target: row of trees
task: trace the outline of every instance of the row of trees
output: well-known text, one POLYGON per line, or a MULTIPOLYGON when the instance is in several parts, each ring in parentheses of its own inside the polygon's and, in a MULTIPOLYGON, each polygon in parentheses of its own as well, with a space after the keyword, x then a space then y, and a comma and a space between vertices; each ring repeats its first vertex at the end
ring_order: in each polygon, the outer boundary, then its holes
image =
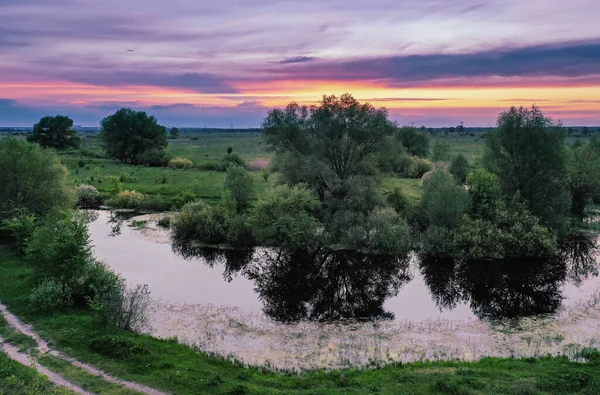
MULTIPOLYGON (((424 194, 419 206, 411 206, 399 186, 389 190, 383 188, 382 179, 398 172, 407 158, 415 160, 429 155, 429 137, 412 128, 398 128, 388 120, 386 110, 357 102, 350 94, 341 97, 325 96, 319 106, 306 107, 292 103, 284 109, 271 110, 263 124, 266 144, 275 152, 274 166, 279 170, 280 185, 259 198, 253 206, 248 196, 249 187, 229 181, 226 188, 237 209, 223 212, 219 207, 189 206, 174 223, 177 240, 193 239, 213 244, 226 243, 258 244, 291 248, 309 246, 332 246, 375 253, 404 254, 415 247, 428 255, 478 259, 498 259, 508 256, 546 256, 556 254, 559 243, 574 230, 573 221, 582 219, 587 205, 600 197, 598 165, 600 166, 598 143, 594 140, 574 150, 565 145, 564 135, 560 124, 545 116, 539 108, 512 108, 500 114, 496 131, 489 133, 480 168, 471 169, 464 156, 456 156, 449 167, 439 166, 423 180, 424 194), (207 234, 214 235, 210 225, 218 216, 221 236, 209 239, 207 234), (183 229, 203 230, 192 235, 183 229), (203 226, 194 226, 196 220, 203 226)), ((441 158, 449 158, 448 148, 440 144, 432 150, 441 158)))
MULTIPOLYGON (((164 149, 167 147, 167 129, 159 124, 156 118, 142 111, 137 111, 127 108, 122 108, 112 115, 103 119, 101 123, 102 128, 101 137, 108 157, 120 160, 121 162, 136 164, 140 163, 152 165, 161 164, 166 164, 164 149)), ((44 117, 34 125, 33 133, 26 139, 30 142, 34 142, 45 148, 52 148, 57 150, 78 149, 81 143, 81 139, 73 128, 73 120, 66 116, 58 115, 44 117)), ((171 128, 168 134, 171 138, 179 138, 179 129, 171 128)))

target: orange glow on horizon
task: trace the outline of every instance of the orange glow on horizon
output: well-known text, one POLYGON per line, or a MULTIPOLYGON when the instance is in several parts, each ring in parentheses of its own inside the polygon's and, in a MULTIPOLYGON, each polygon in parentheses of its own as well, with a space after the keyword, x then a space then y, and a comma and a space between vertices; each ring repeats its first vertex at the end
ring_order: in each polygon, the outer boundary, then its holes
POLYGON ((106 104, 141 105, 145 106, 185 104, 202 107, 234 107, 245 102, 250 102, 267 108, 284 106, 293 101, 303 104, 315 104, 323 94, 336 94, 351 93, 360 101, 370 101, 375 107, 385 107, 392 111, 401 110, 406 114, 435 114, 436 111, 457 114, 489 112, 493 113, 513 105, 538 105, 551 115, 555 113, 561 116, 576 116, 588 112, 600 112, 600 85, 584 86, 490 87, 483 88, 471 86, 408 88, 391 88, 375 82, 305 81, 239 82, 234 86, 240 93, 222 94, 199 93, 190 89, 152 86, 102 86, 59 81, 8 83, 0 83, 1 96, 19 101, 39 104, 49 103, 70 106, 89 106, 106 104))

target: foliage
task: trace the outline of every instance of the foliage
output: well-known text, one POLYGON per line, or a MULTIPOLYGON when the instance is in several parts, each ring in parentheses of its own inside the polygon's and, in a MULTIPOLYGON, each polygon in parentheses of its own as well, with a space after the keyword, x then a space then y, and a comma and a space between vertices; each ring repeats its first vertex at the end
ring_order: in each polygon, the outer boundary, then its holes
POLYGON ((450 161, 451 157, 451 148, 449 144, 445 142, 440 140, 436 140, 432 148, 431 157, 430 157, 433 162, 437 162, 439 161, 446 162, 450 161))
POLYGON ((0 230, 5 230, 10 232, 19 253, 23 253, 30 237, 32 236, 35 229, 37 217, 23 209, 14 210, 13 215, 0 223, 0 230))
POLYGON ((466 184, 472 201, 473 213, 474 216, 480 218, 489 218, 494 215, 494 211, 503 198, 500 182, 497 176, 483 169, 478 169, 468 174, 466 184))
POLYGON ((164 167, 168 165, 171 159, 170 154, 165 151, 161 149, 155 148, 150 148, 136 155, 136 159, 134 163, 151 167, 164 167))
POLYGON ((178 139, 180 135, 179 129, 175 127, 172 127, 169 131, 169 137, 173 139, 178 139))
POLYGON ((53 151, 40 148, 38 145, 16 140, 12 138, 0 139, 0 221, 13 215, 15 209, 23 209, 33 214, 42 216, 54 208, 65 209, 72 207, 75 199, 74 190, 68 186, 66 168, 61 165, 56 155, 53 151))
POLYGON ((561 231, 565 229, 565 216, 571 205, 567 176, 567 158, 563 132, 560 124, 545 116, 541 110, 535 106, 530 109, 513 107, 499 115, 497 130, 488 134, 483 158, 486 169, 497 175, 504 193, 509 197, 518 193, 527 203, 533 214, 540 217, 543 224, 561 231))
POLYGON ((229 166, 233 164, 248 170, 249 166, 248 164, 239 154, 235 153, 232 153, 228 152, 223 158, 219 167, 220 172, 221 171, 226 171, 229 166))
POLYGON ((452 176, 444 170, 439 169, 434 171, 431 177, 427 179, 424 185, 424 191, 421 203, 421 209, 428 225, 433 225, 450 229, 454 229, 458 227, 464 214, 467 213, 470 207, 470 197, 468 193, 465 189, 458 185, 452 176))
POLYGON ((140 343, 127 337, 116 335, 104 335, 92 339, 89 346, 91 350, 108 357, 123 360, 130 360, 141 355, 147 355, 151 353, 147 347, 140 343))
POLYGON ((34 310, 44 312, 52 312, 67 307, 72 306, 72 291, 70 287, 66 286, 53 279, 44 279, 31 293, 28 299, 29 303, 34 310))
POLYGON ((254 235, 261 245, 286 247, 305 246, 313 244, 320 226, 319 221, 314 217, 319 205, 318 200, 305 185, 299 184, 293 186, 281 185, 274 188, 259 199, 253 210, 251 223, 254 235))
POLYGON ((524 204, 512 201, 509 205, 499 205, 496 209, 492 218, 488 219, 465 217, 457 233, 455 241, 459 257, 472 260, 489 259, 504 259, 528 257, 553 257, 556 253, 556 235, 546 227, 540 225, 538 218, 530 213, 524 204))
POLYGON ((409 200, 404 193, 402 187, 396 185, 389 190, 385 191, 384 194, 386 200, 391 207, 399 214, 405 213, 410 206, 409 200))
POLYGON ((594 137, 584 145, 573 148, 568 166, 569 186, 572 198, 571 213, 578 218, 583 219, 586 207, 593 202, 594 198, 600 197, 600 141, 594 137))
POLYGON ((468 173, 468 169, 469 165, 467 160, 464 155, 460 153, 452 159, 449 167, 449 171, 460 184, 464 184, 466 181, 468 173))
POLYGON ((97 189, 90 185, 83 184, 77 187, 78 207, 83 208, 95 208, 99 207, 102 203, 102 199, 97 189))
POLYGON ((430 139, 428 135, 424 132, 419 131, 414 127, 405 126, 396 130, 394 137, 399 140, 410 154, 416 156, 423 158, 427 158, 429 153, 430 139))
POLYGON ((230 164, 227 169, 226 177, 224 186, 225 190, 230 191, 232 197, 236 204, 236 210, 239 214, 249 209, 250 203, 254 196, 254 180, 244 168, 230 164))
POLYGON ((235 215, 233 216, 228 216, 226 220, 226 239, 228 244, 237 247, 244 247, 253 245, 255 240, 249 219, 246 215, 235 215))
POLYGON ((99 299, 103 306, 100 310, 102 318, 105 322, 117 328, 129 331, 139 332, 147 323, 147 312, 150 301, 150 293, 147 285, 138 285, 134 288, 130 289, 115 288, 110 292, 104 295, 99 299))
POLYGON ((143 193, 132 190, 125 190, 118 193, 115 197, 111 198, 108 202, 109 205, 116 207, 131 209, 141 209, 146 199, 146 197, 143 193))
POLYGON ((179 208, 183 207, 185 204, 193 202, 197 200, 197 198, 196 194, 191 191, 180 191, 175 198, 175 205, 179 208))
POLYGON ((77 136, 77 132, 72 129, 73 125, 73 120, 68 117, 60 115, 55 116, 46 116, 33 126, 33 134, 27 137, 27 141, 40 144, 40 146, 47 148, 53 148, 59 150, 63 150, 71 148, 78 148, 82 140, 77 136))
POLYGON ((345 247, 349 247, 356 250, 368 253, 381 254, 407 255, 411 249, 410 228, 404 219, 392 208, 377 208, 367 216, 365 223, 356 226, 348 230, 347 237, 343 242, 345 247))
POLYGON ((88 226, 85 216, 80 213, 73 214, 69 212, 57 212, 47 217, 42 225, 35 230, 26 248, 26 258, 42 276, 56 279, 64 286, 71 284, 84 273, 85 269, 93 260, 88 231, 88 226))
POLYGON ((268 146, 276 152, 276 161, 284 181, 291 184, 306 183, 317 195, 322 202, 328 196, 344 201, 344 194, 357 176, 369 176, 373 178, 377 172, 377 155, 396 128, 387 118, 386 109, 377 109, 369 104, 361 104, 348 93, 340 97, 332 96, 324 96, 319 106, 305 107, 294 103, 290 104, 283 110, 277 109, 270 111, 263 124, 265 140, 268 146))
POLYGON ((227 240, 226 231, 226 215, 224 210, 219 206, 214 207, 202 202, 187 203, 178 214, 171 220, 171 227, 173 230, 173 238, 175 242, 198 241, 202 243, 215 245, 223 243, 227 240))
POLYGON ((423 235, 422 244, 420 251, 422 254, 428 258, 446 258, 454 256, 456 253, 455 240, 455 234, 456 230, 441 226, 432 225, 428 227, 423 235))
POLYGON ((123 162, 136 164, 143 159, 148 164, 149 159, 144 157, 140 158, 140 155, 151 150, 158 152, 166 148, 168 143, 167 138, 166 128, 158 124, 157 120, 152 116, 148 116, 144 111, 135 111, 128 108, 124 108, 119 110, 114 114, 103 119, 101 123, 102 128, 101 137, 104 143, 106 151, 109 157, 117 159, 123 162))
POLYGON ((177 158, 171 159, 168 164, 169 167, 173 168, 184 169, 188 169, 193 167, 193 163, 191 160, 184 158, 179 157, 177 158))

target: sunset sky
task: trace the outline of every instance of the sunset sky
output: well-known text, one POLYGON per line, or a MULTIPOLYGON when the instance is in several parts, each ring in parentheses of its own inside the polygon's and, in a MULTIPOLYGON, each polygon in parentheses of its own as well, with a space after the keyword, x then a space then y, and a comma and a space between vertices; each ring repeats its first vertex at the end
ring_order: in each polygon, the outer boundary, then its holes
POLYGON ((258 127, 269 109, 294 101, 313 105, 324 94, 352 93, 357 98, 388 108, 391 118, 402 124, 413 123, 432 127, 455 126, 462 120, 466 126, 486 126, 494 124, 498 112, 512 105, 539 105, 546 113, 568 125, 600 125, 600 0, 267 0, 0 0, 0 126, 30 126, 44 115, 67 114, 78 124, 94 127, 104 117, 125 106, 149 111, 167 126, 258 127))

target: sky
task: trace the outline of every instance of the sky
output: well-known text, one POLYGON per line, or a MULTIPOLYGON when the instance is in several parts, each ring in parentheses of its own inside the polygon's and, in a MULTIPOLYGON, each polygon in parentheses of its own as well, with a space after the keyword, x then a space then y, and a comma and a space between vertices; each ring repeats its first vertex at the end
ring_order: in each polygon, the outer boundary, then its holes
POLYGON ((0 0, 0 126, 30 126, 45 115, 67 114, 79 125, 94 126, 123 106, 150 112, 165 126, 258 128, 269 110, 294 102, 310 105, 318 103, 322 95, 350 93, 358 99, 389 110, 390 118, 402 124, 432 127, 494 125, 499 112, 513 105, 539 105, 545 113, 567 125, 600 126, 600 0, 285 0, 0 0))

